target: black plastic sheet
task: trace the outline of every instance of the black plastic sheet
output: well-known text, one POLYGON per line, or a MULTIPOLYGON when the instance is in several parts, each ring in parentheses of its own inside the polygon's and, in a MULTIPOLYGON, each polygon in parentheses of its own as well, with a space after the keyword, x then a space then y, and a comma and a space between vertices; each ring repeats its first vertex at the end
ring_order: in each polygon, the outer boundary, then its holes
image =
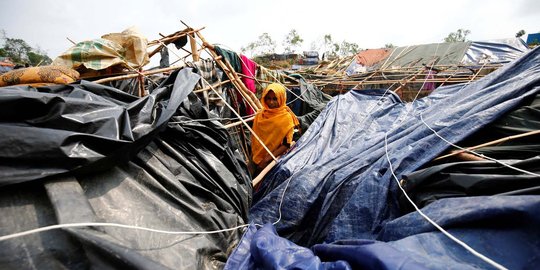
MULTIPOLYGON (((139 99, 112 88, 86 82, 64 86, 37 89, 20 87, 0 88, 0 96, 2 113, 0 147, 2 174, 0 192, 0 236, 60 223, 97 222, 116 223, 169 231, 207 231, 231 228, 246 223, 251 197, 251 185, 245 163, 239 159, 238 151, 230 147, 228 133, 219 122, 208 120, 209 115, 195 95, 190 93, 199 77, 188 68, 175 73, 149 96, 139 99)), ((0 241, 0 269, 55 269, 59 268, 80 269, 210 269, 221 268, 241 235, 242 229, 212 234, 168 234, 116 227, 94 226, 90 227, 58 229, 0 241)))

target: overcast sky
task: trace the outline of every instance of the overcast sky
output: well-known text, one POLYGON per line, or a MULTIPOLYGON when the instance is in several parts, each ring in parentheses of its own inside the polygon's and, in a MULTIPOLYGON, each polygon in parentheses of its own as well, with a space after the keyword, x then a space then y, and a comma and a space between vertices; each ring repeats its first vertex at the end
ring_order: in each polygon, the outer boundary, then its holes
POLYGON ((0 0, 0 29, 5 30, 8 37, 24 39, 32 47, 38 46, 53 59, 72 45, 67 38, 76 42, 98 38, 107 33, 120 32, 134 25, 150 40, 159 39, 159 33, 167 35, 184 28, 180 20, 195 28, 205 27, 201 34, 211 43, 217 43, 236 51, 254 41, 263 33, 268 33, 280 45, 286 35, 294 28, 304 40, 303 49, 308 50, 312 42, 322 38, 326 34, 330 34, 334 42, 344 41, 357 43, 360 48, 378 48, 390 43, 399 46, 441 42, 449 33, 461 28, 470 30, 469 40, 483 40, 514 37, 517 32, 522 29, 529 33, 540 33, 540 0, 496 0, 488 1, 466 0, 438 1, 408 0, 381 0, 365 1, 355 0, 299 1, 290 0, 252 1, 229 0, 225 1, 194 0, 186 1, 130 0, 15 0, 0 0))

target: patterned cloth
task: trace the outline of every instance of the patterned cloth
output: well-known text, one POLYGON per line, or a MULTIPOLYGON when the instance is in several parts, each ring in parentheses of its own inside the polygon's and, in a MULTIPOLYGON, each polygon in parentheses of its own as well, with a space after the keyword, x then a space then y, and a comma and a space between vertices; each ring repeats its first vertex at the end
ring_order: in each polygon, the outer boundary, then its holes
MULTIPOLYGON (((218 70, 220 70, 216 64, 212 59, 202 59, 196 62, 191 62, 187 64, 190 67, 196 68, 200 76, 205 80, 212 85, 221 82, 221 74, 218 74, 218 70)), ((209 90, 202 93, 202 98, 207 101, 217 106, 222 107, 225 105, 221 98, 213 91, 209 90)), ((223 89, 221 85, 214 88, 219 94, 223 96, 223 89)), ((198 87, 203 88, 208 86, 208 84, 202 82, 202 79, 198 87)))
MULTIPOLYGON (((264 91, 262 95, 261 102, 263 108, 255 117, 253 123, 253 130, 268 148, 268 149, 273 152, 281 145, 285 138, 287 143, 289 145, 293 142, 294 127, 299 126, 298 119, 286 104, 286 90, 283 85, 276 83, 271 83, 264 91), (274 109, 270 109, 263 99, 269 91, 273 91, 277 98, 279 107, 274 109)), ((266 152, 264 148, 257 139, 253 138, 252 143, 253 162, 258 165, 262 160, 266 152)))
POLYGON ((43 66, 41 67, 33 67, 17 69, 11 71, 0 75, 0 87, 15 85, 29 85, 35 87, 56 84, 68 84, 79 80, 79 73, 72 69, 62 66, 43 66))
POLYGON ((257 97, 261 97, 261 94, 268 85, 269 84, 265 82, 267 81, 277 81, 283 83, 287 80, 286 79, 284 75, 278 71, 270 70, 264 67, 259 65, 257 67, 256 80, 260 82, 256 86, 256 93, 257 97))
POLYGON ((120 65, 132 69, 136 69, 145 65, 149 62, 148 55, 146 51, 148 41, 134 29, 129 28, 121 33, 113 33, 105 35, 100 38, 88 41, 79 42, 54 60, 53 65, 61 65, 76 69, 80 67, 93 70, 101 70, 106 69, 112 66, 120 65))

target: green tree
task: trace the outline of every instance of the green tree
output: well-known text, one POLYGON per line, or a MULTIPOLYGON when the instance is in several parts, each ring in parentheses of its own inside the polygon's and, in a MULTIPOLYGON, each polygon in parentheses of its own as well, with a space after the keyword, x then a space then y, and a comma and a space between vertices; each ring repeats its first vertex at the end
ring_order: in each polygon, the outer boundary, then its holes
POLYGON ((49 65, 53 61, 48 57, 46 53, 42 51, 39 47, 35 49, 28 45, 26 41, 19 39, 11 38, 7 37, 5 30, 0 29, 0 56, 4 57, 8 57, 14 62, 18 64, 25 64, 27 63, 34 66, 41 65, 49 65))
POLYGON ((467 41, 466 37, 470 34, 471 31, 469 30, 463 29, 459 29, 455 32, 451 32, 445 39, 444 37, 444 42, 463 42, 467 41))
POLYGON ((23 63, 28 61, 28 57, 27 55, 32 49, 23 39, 6 38, 4 48, 3 48, 6 52, 6 56, 11 58, 14 62, 19 63, 23 63))
POLYGON ((52 59, 47 56, 48 55, 41 53, 39 50, 38 52, 30 51, 29 53, 28 51, 27 57, 31 66, 39 66, 48 65, 52 63, 52 59))
POLYGON ((359 50, 359 45, 355 43, 351 43, 344 40, 339 46, 339 56, 345 57, 348 56, 355 55, 360 49, 359 50))
POLYGON ((293 29, 286 35, 285 39, 282 44, 286 53, 292 53, 296 51, 301 45, 303 42, 303 40, 299 35, 295 29, 293 29))
POLYGON ((525 35, 526 32, 523 30, 521 30, 517 32, 515 36, 516 38, 520 38, 521 36, 525 35))
POLYGON ((388 49, 396 47, 396 46, 391 43, 387 43, 387 45, 386 43, 384 48, 388 48, 388 49))
POLYGON ((324 41, 323 40, 324 51, 327 52, 331 52, 339 50, 339 44, 337 50, 336 49, 335 44, 333 43, 331 34, 326 34, 323 39, 324 41), (332 48, 333 46, 333 50, 332 48))
POLYGON ((240 48, 243 53, 248 53, 253 56, 253 55, 257 55, 270 54, 275 52, 275 50, 276 44, 268 33, 262 33, 258 38, 258 40, 250 43, 244 47, 240 48))

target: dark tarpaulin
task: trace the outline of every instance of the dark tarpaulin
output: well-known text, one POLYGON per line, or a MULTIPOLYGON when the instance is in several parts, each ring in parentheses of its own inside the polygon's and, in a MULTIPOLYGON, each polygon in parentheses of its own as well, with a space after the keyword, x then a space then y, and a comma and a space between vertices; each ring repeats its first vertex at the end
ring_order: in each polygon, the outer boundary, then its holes
MULTIPOLYGON (((477 131, 457 145, 465 147, 475 146, 507 137, 533 132, 540 130, 540 94, 525 99, 520 106, 511 111, 487 126, 477 131)), ((536 134, 518 138, 515 138, 492 145, 483 147, 474 151, 493 158, 502 159, 525 159, 536 156, 540 154, 540 134, 536 134)))
MULTIPOLYGON (((438 165, 417 171, 403 177, 403 186, 410 198, 414 201, 417 206, 422 207, 439 199, 453 197, 481 196, 492 195, 522 195, 527 194, 540 195, 540 177, 523 173, 491 161, 471 161, 467 162, 457 162, 438 165)), ((505 163, 526 171, 540 173, 540 155, 532 158, 520 161, 512 160, 501 160, 505 163)), ((408 210, 413 211, 414 209, 404 196, 400 196, 401 210, 404 212, 408 210)))
MULTIPOLYGON (((150 95, 139 99, 111 88, 89 82, 46 88, 7 87, 0 89, 2 115, 0 143, 2 166, 2 186, 0 190, 0 236, 60 223, 99 222, 116 223, 172 231, 207 231, 231 228, 245 223, 251 201, 251 184, 244 162, 240 160, 238 152, 230 147, 227 131, 217 121, 208 121, 209 115, 195 95, 190 94, 199 78, 191 69, 183 69, 150 95)), ((222 267, 241 235, 241 230, 211 234, 174 235, 123 228, 94 226, 53 230, 0 241, 0 269, 55 269, 59 268, 80 269, 213 269, 222 267)))
MULTIPOLYGON (((518 195, 531 194, 540 195, 540 183, 539 177, 529 175, 490 161, 464 161, 451 157, 441 161, 435 161, 412 173, 403 176, 403 187, 418 206, 424 206, 440 198, 487 195, 518 195)), ((461 146, 475 146, 498 140, 498 143, 473 150, 485 156, 502 160, 506 163, 528 171, 537 171, 540 166, 540 134, 536 134, 504 141, 498 139, 533 132, 540 130, 540 94, 524 99, 522 104, 485 127, 478 130, 473 134, 457 144, 461 146)), ((400 194, 400 207, 402 211, 414 210, 404 196, 400 194)))
MULTIPOLYGON (((398 204, 399 191, 387 159, 389 157, 393 171, 398 179, 414 171, 449 148, 449 144, 437 136, 424 124, 422 119, 448 141, 456 143, 510 111, 524 100, 540 91, 540 50, 537 48, 515 61, 501 68, 478 81, 464 85, 456 85, 436 90, 432 95, 411 103, 402 103, 394 96, 375 91, 352 91, 334 98, 298 142, 296 148, 283 157, 262 183, 260 191, 255 195, 254 204, 250 211, 251 221, 258 224, 279 221, 276 225, 277 233, 302 246, 310 246, 324 242, 329 243, 344 239, 362 239, 388 241, 406 240, 385 237, 393 231, 387 225, 399 221, 400 211, 398 204)), ((526 200, 520 200, 523 204, 522 210, 500 207, 516 198, 505 196, 488 206, 486 211, 475 209, 477 216, 457 231, 485 255, 512 268, 519 268, 538 263, 539 257, 532 257, 530 261, 524 261, 512 255, 516 251, 524 254, 539 253, 537 245, 533 248, 540 238, 537 231, 522 241, 510 241, 514 232, 540 225, 536 213, 538 197, 533 195, 526 200), (495 218, 504 224, 496 230, 500 241, 483 241, 483 235, 475 238, 474 233, 498 224, 490 223, 495 218), (515 230, 504 230, 504 226, 510 222, 504 218, 523 211, 531 222, 526 224, 514 223, 515 230)), ((422 246, 415 251, 429 254, 412 258, 435 268, 459 267, 464 264, 489 268, 487 264, 469 253, 446 238, 431 242, 423 242, 420 231, 418 237, 412 241, 422 241, 422 246), (451 249, 452 253, 428 256, 442 249, 451 249), (436 264, 435 260, 443 260, 446 265, 436 264)), ((432 213, 443 212, 448 205, 460 200, 472 200, 468 207, 481 206, 477 197, 441 199, 432 213)), ((407 224, 407 228, 429 227, 432 235, 440 237, 440 233, 413 212, 416 222, 407 224)), ((399 232, 405 227, 394 227, 394 231, 399 232)), ((460 216, 462 212, 457 208, 455 217, 460 216)))
POLYGON ((75 170, 91 170, 109 167, 110 161, 121 158, 125 160, 142 148, 158 132, 165 126, 183 100, 193 88, 199 77, 186 69, 177 76, 174 83, 156 90, 151 94, 141 99, 112 88, 84 81, 77 85, 68 85, 34 88, 19 86, 2 88, 0 99, 0 124, 2 135, 0 139, 0 180, 0 185, 34 180, 75 170))

